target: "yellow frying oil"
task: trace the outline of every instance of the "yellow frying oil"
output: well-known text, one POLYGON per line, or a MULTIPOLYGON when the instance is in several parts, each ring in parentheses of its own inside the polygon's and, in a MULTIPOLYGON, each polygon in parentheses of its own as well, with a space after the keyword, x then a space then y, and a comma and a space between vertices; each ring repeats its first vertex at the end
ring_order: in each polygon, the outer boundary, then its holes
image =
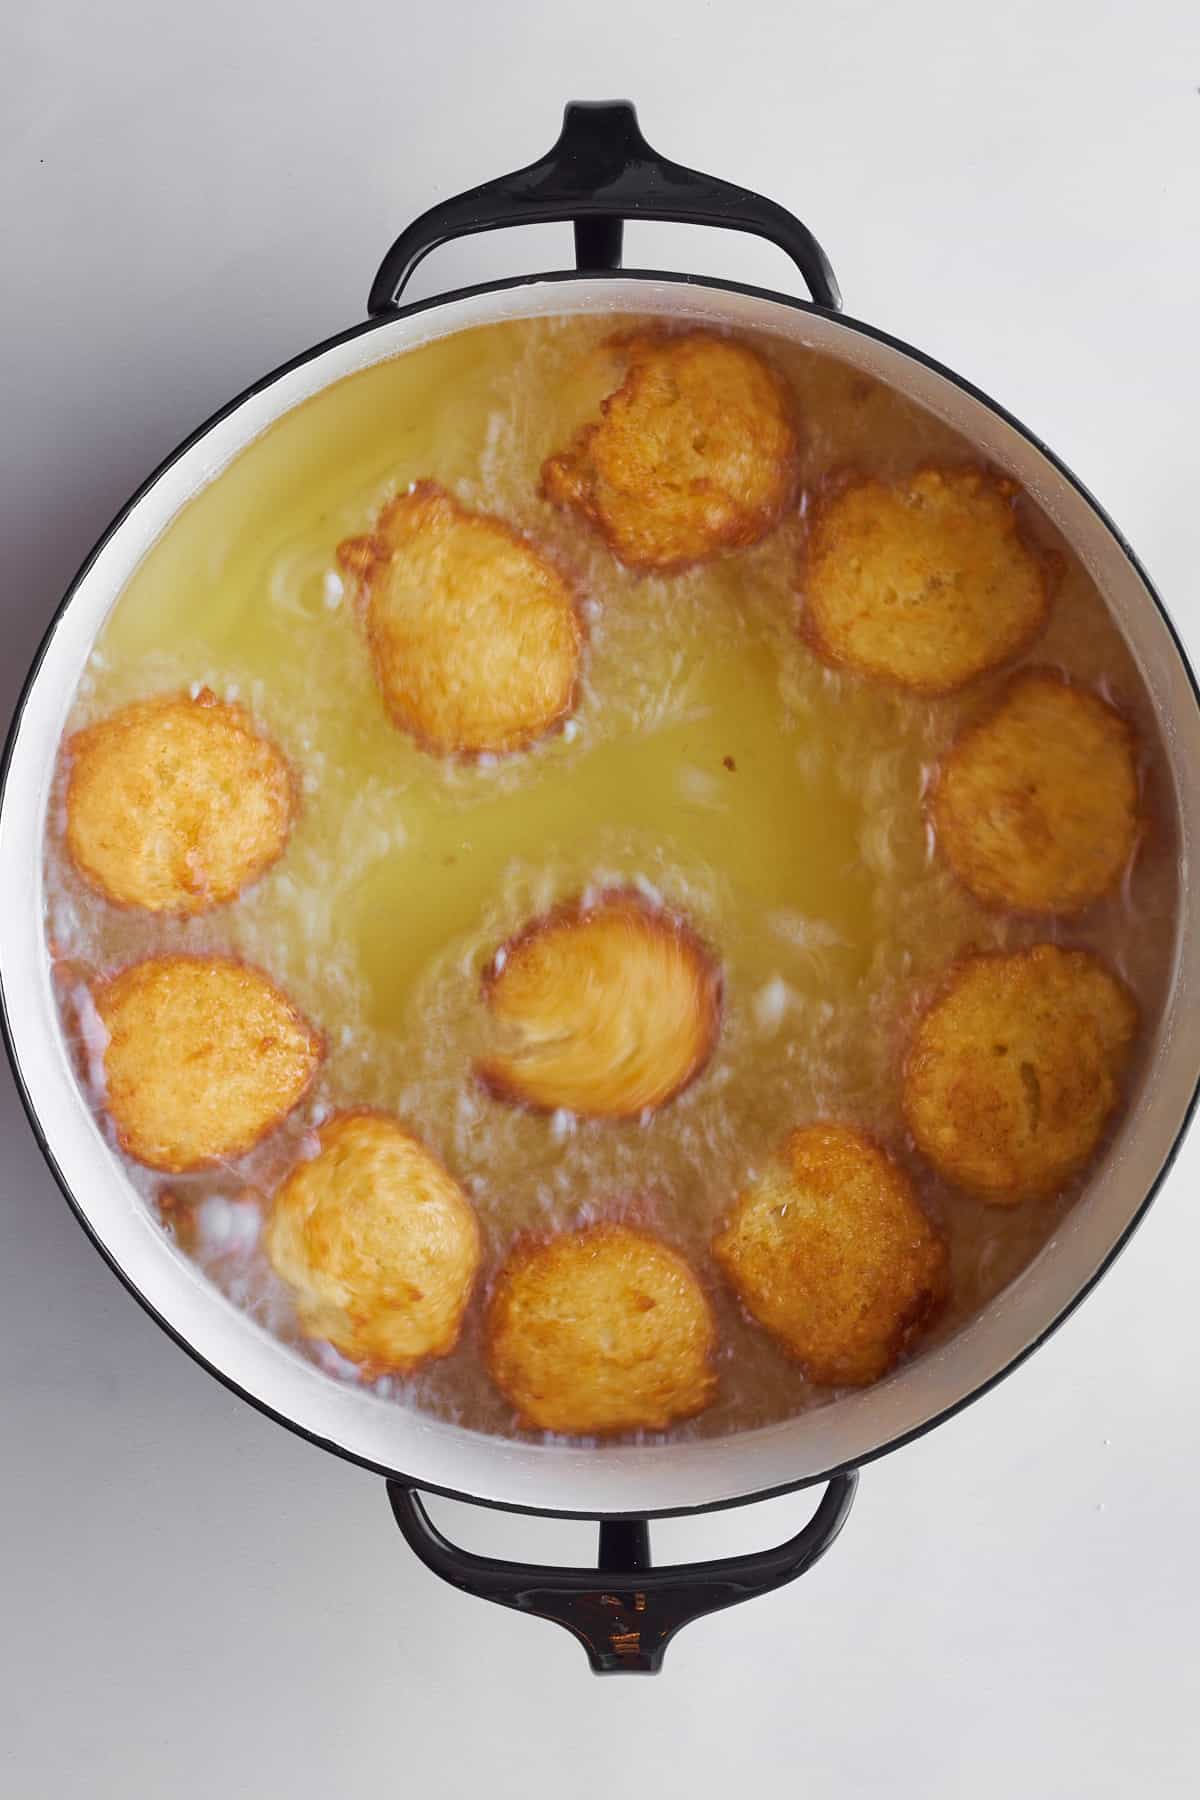
MULTIPOLYGON (((1103 948, 1152 1008, 1165 980, 1175 895, 1173 846, 1161 822, 1124 893, 1067 934, 980 912, 944 871, 927 837, 920 797, 941 752, 990 687, 932 705, 823 669, 795 632, 804 498, 824 475, 846 464, 884 474, 968 452, 946 429, 888 389, 799 346, 763 344, 794 388, 804 428, 804 489, 797 512, 760 546, 674 578, 633 577, 575 522, 538 499, 538 471, 620 378, 609 320, 578 318, 488 326, 420 349, 341 381, 281 420, 190 503, 144 559, 103 629, 71 715, 73 727, 143 694, 202 684, 243 701, 294 762, 303 801, 284 859, 233 906, 184 923, 111 908, 84 890, 63 858, 58 806, 47 829, 48 929, 56 953, 87 972, 170 946, 234 951, 264 965, 326 1034, 330 1054, 311 1102, 239 1165, 170 1182, 169 1226, 229 1293, 293 1340, 291 1308, 253 1243, 257 1207, 323 1109, 365 1102, 398 1111, 448 1161, 481 1212, 490 1272, 520 1230, 627 1211, 680 1244, 712 1289, 722 1334, 721 1399, 686 1434, 724 1432, 792 1413, 827 1397, 777 1354, 721 1292, 707 1256, 709 1235, 743 1179, 789 1128, 817 1115, 853 1118, 908 1157, 896 1100, 904 1029, 924 986, 961 949, 1062 935, 1103 948), (530 532, 572 571, 582 595, 589 640, 579 700, 566 729, 519 756, 475 762, 437 760, 416 748, 384 715, 351 597, 336 571, 338 540, 366 531, 389 495, 426 476, 530 532), (701 1079, 651 1120, 622 1126, 532 1117, 486 1096, 471 1071, 487 1039, 478 978, 494 949, 536 911, 612 881, 635 882, 687 912, 722 963, 726 1001, 719 1048, 701 1079)), ((924 1200, 951 1236, 956 1290, 943 1335, 998 1291, 1042 1244, 1072 1196, 1042 1207, 992 1212, 945 1189, 911 1160, 924 1200)), ((1050 627, 1032 656, 1104 684, 1141 723, 1152 796, 1154 748, 1150 710, 1123 642, 1083 572, 1070 560, 1050 627)), ((480 1367, 478 1300, 456 1353, 390 1391, 486 1430, 513 1429, 480 1367)), ((133 1171, 147 1197, 161 1203, 163 1183, 133 1171)))

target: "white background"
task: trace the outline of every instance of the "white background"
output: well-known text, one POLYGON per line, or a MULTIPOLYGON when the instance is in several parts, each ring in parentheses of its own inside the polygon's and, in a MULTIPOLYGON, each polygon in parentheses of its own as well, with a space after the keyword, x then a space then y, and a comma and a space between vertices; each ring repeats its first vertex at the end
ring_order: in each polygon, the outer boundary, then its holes
MULTIPOLYGON (((231 1398, 156 1331, 91 1251, 41 1164, 4 1073, 0 1112, 0 1793, 29 1800, 480 1794, 747 1793, 971 1800, 1194 1795, 1200 1784, 1197 1303, 1199 1139, 1115 1272, 1060 1335, 1001 1389, 928 1439, 868 1470, 842 1543, 797 1587, 687 1629, 658 1680, 594 1680, 565 1633, 459 1596, 420 1569, 394 1531, 380 1482, 298 1442, 231 1398)), ((97 532, 146 471, 210 410, 268 367, 359 317, 378 257, 400 226, 429 203, 543 152, 567 98, 634 97, 648 137, 669 155, 769 193, 803 215, 829 250, 851 310, 924 347, 994 393, 1065 456, 1124 526, 1194 645, 1199 643, 1200 15, 1193 0, 1012 0, 1005 6, 670 0, 475 3, 107 0, 10 8, 0 32, 0 708, 6 715, 52 606, 97 532)), ((646 227, 629 234, 628 259, 795 286, 780 253, 741 239, 646 227)), ((413 292, 565 261, 566 228, 468 243, 429 259, 413 292)), ((720 1554, 791 1533, 812 1503, 803 1497, 655 1531, 659 1555, 720 1554)), ((591 1532, 440 1505, 436 1513, 474 1547, 583 1561, 591 1532)))

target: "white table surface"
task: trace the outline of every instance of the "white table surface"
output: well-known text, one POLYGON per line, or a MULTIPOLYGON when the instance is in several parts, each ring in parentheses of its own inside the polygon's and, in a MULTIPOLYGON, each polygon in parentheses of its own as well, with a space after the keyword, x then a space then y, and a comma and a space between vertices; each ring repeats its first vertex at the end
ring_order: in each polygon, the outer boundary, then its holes
MULTIPOLYGON (((456 1595, 419 1567, 393 1529, 381 1484, 268 1424, 199 1371, 139 1312, 84 1239, 41 1163, 4 1072, 0 1109, 0 1793, 18 1800, 456 1794, 742 1793, 962 1798, 1192 1796, 1200 1786, 1198 1305, 1200 1140, 1194 1140, 1119 1267, 1063 1332, 985 1402, 866 1474, 838 1549, 796 1587, 687 1629, 658 1680, 593 1680, 565 1633, 456 1595)), ((804 216, 828 247, 851 310, 928 349, 1002 399, 1064 454, 1130 534, 1184 629, 1199 644, 1200 11, 1188 0, 1011 0, 1007 6, 674 0, 416 5, 410 0, 206 0, 204 5, 47 0, 6 11, 0 44, 1 707, 6 714, 54 602, 93 539, 141 476, 202 416, 267 367, 361 316, 370 275, 395 230, 426 204, 543 152, 567 97, 633 96, 648 137, 669 155, 771 193, 804 216)), ((630 234, 629 262, 701 269, 790 288, 795 278, 778 253, 737 238, 645 228, 630 234)), ((659 1556, 726 1552, 788 1534, 812 1503, 800 1497, 657 1530, 659 1556)), ((567 232, 448 248, 423 267, 415 292, 564 261, 567 232)), ((589 1530, 437 1507, 473 1546, 583 1560, 589 1530)))

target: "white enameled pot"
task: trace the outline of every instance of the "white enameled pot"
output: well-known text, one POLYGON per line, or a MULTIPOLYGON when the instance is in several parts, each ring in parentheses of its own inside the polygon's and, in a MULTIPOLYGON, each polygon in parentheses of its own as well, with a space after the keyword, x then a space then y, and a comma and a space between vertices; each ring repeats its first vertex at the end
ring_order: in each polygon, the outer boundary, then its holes
MULTIPOLYGON (((382 272, 372 320, 271 374, 209 422, 149 479, 90 555, 53 620, 19 705, 8 747, 0 806, 0 992, 10 1055, 31 1118, 56 1177, 88 1232, 131 1290, 180 1343, 237 1392, 303 1435, 398 1481, 502 1506, 564 1514, 637 1517, 731 1504, 853 1470, 948 1416, 1012 1368, 1067 1315, 1123 1244, 1156 1189, 1186 1126, 1200 1074, 1200 946, 1189 874, 1200 835, 1200 713, 1195 682, 1163 606, 1125 541, 1085 490, 1044 445, 983 394, 918 352, 840 314, 827 266, 806 232, 774 207, 664 162, 645 147, 628 108, 570 109, 564 137, 545 161, 433 213, 406 234, 382 272), (1115 1141, 1081 1199, 1027 1270, 957 1336, 864 1390, 794 1420, 723 1440, 590 1446, 507 1441, 472 1433, 334 1379, 294 1354, 224 1298, 161 1232, 106 1143, 76 1080, 60 1031, 44 938, 43 831, 56 753, 72 698, 96 637, 133 570, 180 509, 278 418, 339 378, 449 334, 492 322, 561 314, 646 313, 769 333, 842 359, 909 396, 956 430, 1031 495, 1080 556, 1125 636, 1160 719, 1182 852, 1183 898, 1169 1001, 1155 1031, 1143 1078, 1115 1141), (393 305, 393 287, 427 249, 451 234, 537 217, 574 218, 582 260, 600 264, 619 256, 619 217, 640 214, 738 224, 785 240, 825 304, 676 275, 624 274, 610 268, 508 282, 403 309, 393 305), (684 176, 708 185, 690 208, 684 176)), ((650 1666, 644 1659, 612 1657, 602 1667, 650 1666)))

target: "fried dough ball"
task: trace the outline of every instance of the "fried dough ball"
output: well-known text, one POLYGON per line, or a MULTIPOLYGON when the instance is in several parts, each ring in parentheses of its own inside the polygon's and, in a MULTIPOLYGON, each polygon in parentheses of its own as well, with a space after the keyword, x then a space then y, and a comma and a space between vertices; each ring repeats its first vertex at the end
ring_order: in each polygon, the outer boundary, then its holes
POLYGON ((246 710, 202 689, 193 697, 185 692, 139 700, 73 735, 68 743, 69 769, 66 796, 66 845, 72 861, 87 882, 111 901, 155 911, 194 915, 232 899, 280 857, 290 832, 294 806, 292 774, 280 750, 255 731, 246 710))
POLYGON ((1037 637, 1047 618, 1055 564, 1022 541, 1014 508, 1015 485, 975 468, 928 469, 891 484, 872 479, 857 480, 817 504, 811 517, 806 559, 804 634, 823 659, 928 695, 946 694, 1007 660, 1037 637))
POLYGON ((959 736, 942 770, 930 804, 936 842, 963 884, 984 904, 1040 913, 1067 914, 1081 910, 1114 888, 1134 851, 1139 833, 1139 795, 1133 731, 1102 698, 1048 671, 1033 670, 1016 676, 997 708, 959 736))
POLYGON ((484 997, 497 1027, 498 1049, 479 1066, 480 1077, 496 1096, 540 1110, 562 1109, 591 1118, 628 1118, 666 1104, 698 1074, 711 1053, 720 1025, 720 975, 710 955, 686 923, 645 900, 635 891, 620 889, 564 906, 532 922, 494 957, 484 981, 484 997))
POLYGON ((495 516, 467 511, 440 485, 426 479, 385 507, 371 536, 341 542, 337 554, 341 566, 358 578, 361 604, 379 688, 392 720, 430 751, 441 754, 505 753, 524 747, 563 720, 575 700, 583 633, 571 584, 551 560, 511 526, 495 516))
POLYGON ((104 1103, 115 1124, 122 1150, 151 1168, 178 1173, 242 1154, 275 1127, 302 1098, 322 1058, 321 1038, 261 970, 224 957, 162 955, 135 963, 92 988, 92 1000, 109 1039, 103 1051, 104 1103))
POLYGON ((547 1240, 519 1243, 499 1274, 487 1316, 486 1359, 493 1382, 516 1408, 523 1427, 576 1435, 664 1429, 673 1421, 698 1414, 713 1400, 717 1381, 710 1362, 717 1338, 709 1303, 691 1268, 675 1251, 645 1230, 618 1223, 601 1223, 547 1240))
POLYGON ((324 1339, 370 1373, 409 1372, 425 1359, 445 1356, 455 1347, 480 1261, 480 1234, 475 1214, 457 1183, 424 1145, 393 1119, 380 1113, 350 1112, 333 1116, 319 1130, 317 1155, 296 1165, 274 1195, 264 1239, 270 1263, 291 1289, 306 1335, 324 1339))
POLYGON ((636 334, 621 346, 629 360, 624 382, 604 401, 600 420, 583 428, 566 451, 548 459, 542 469, 542 492, 554 504, 575 509, 606 538, 617 558, 631 568, 663 572, 708 560, 724 550, 751 545, 766 535, 780 519, 795 490, 798 448, 790 397, 784 385, 760 355, 746 345, 697 330, 680 335, 636 334))
POLYGON ((767 1169, 743 1192, 713 1242, 713 1255, 748 1311, 804 1369, 812 1381, 838 1385, 866 1385, 882 1377, 946 1296, 949 1256, 944 1241, 918 1205, 908 1176, 878 1147, 858 1130, 839 1124, 817 1124, 793 1131, 767 1169))
POLYGON ((1137 1021, 1136 1003, 1120 980, 1091 952, 1041 944, 1012 953, 989 953, 968 958, 951 970, 945 989, 921 1019, 912 1038, 903 1073, 903 1107, 919 1149, 947 1180, 992 1203, 1008 1205, 1053 1193, 1089 1161, 1118 1105, 1137 1021))

